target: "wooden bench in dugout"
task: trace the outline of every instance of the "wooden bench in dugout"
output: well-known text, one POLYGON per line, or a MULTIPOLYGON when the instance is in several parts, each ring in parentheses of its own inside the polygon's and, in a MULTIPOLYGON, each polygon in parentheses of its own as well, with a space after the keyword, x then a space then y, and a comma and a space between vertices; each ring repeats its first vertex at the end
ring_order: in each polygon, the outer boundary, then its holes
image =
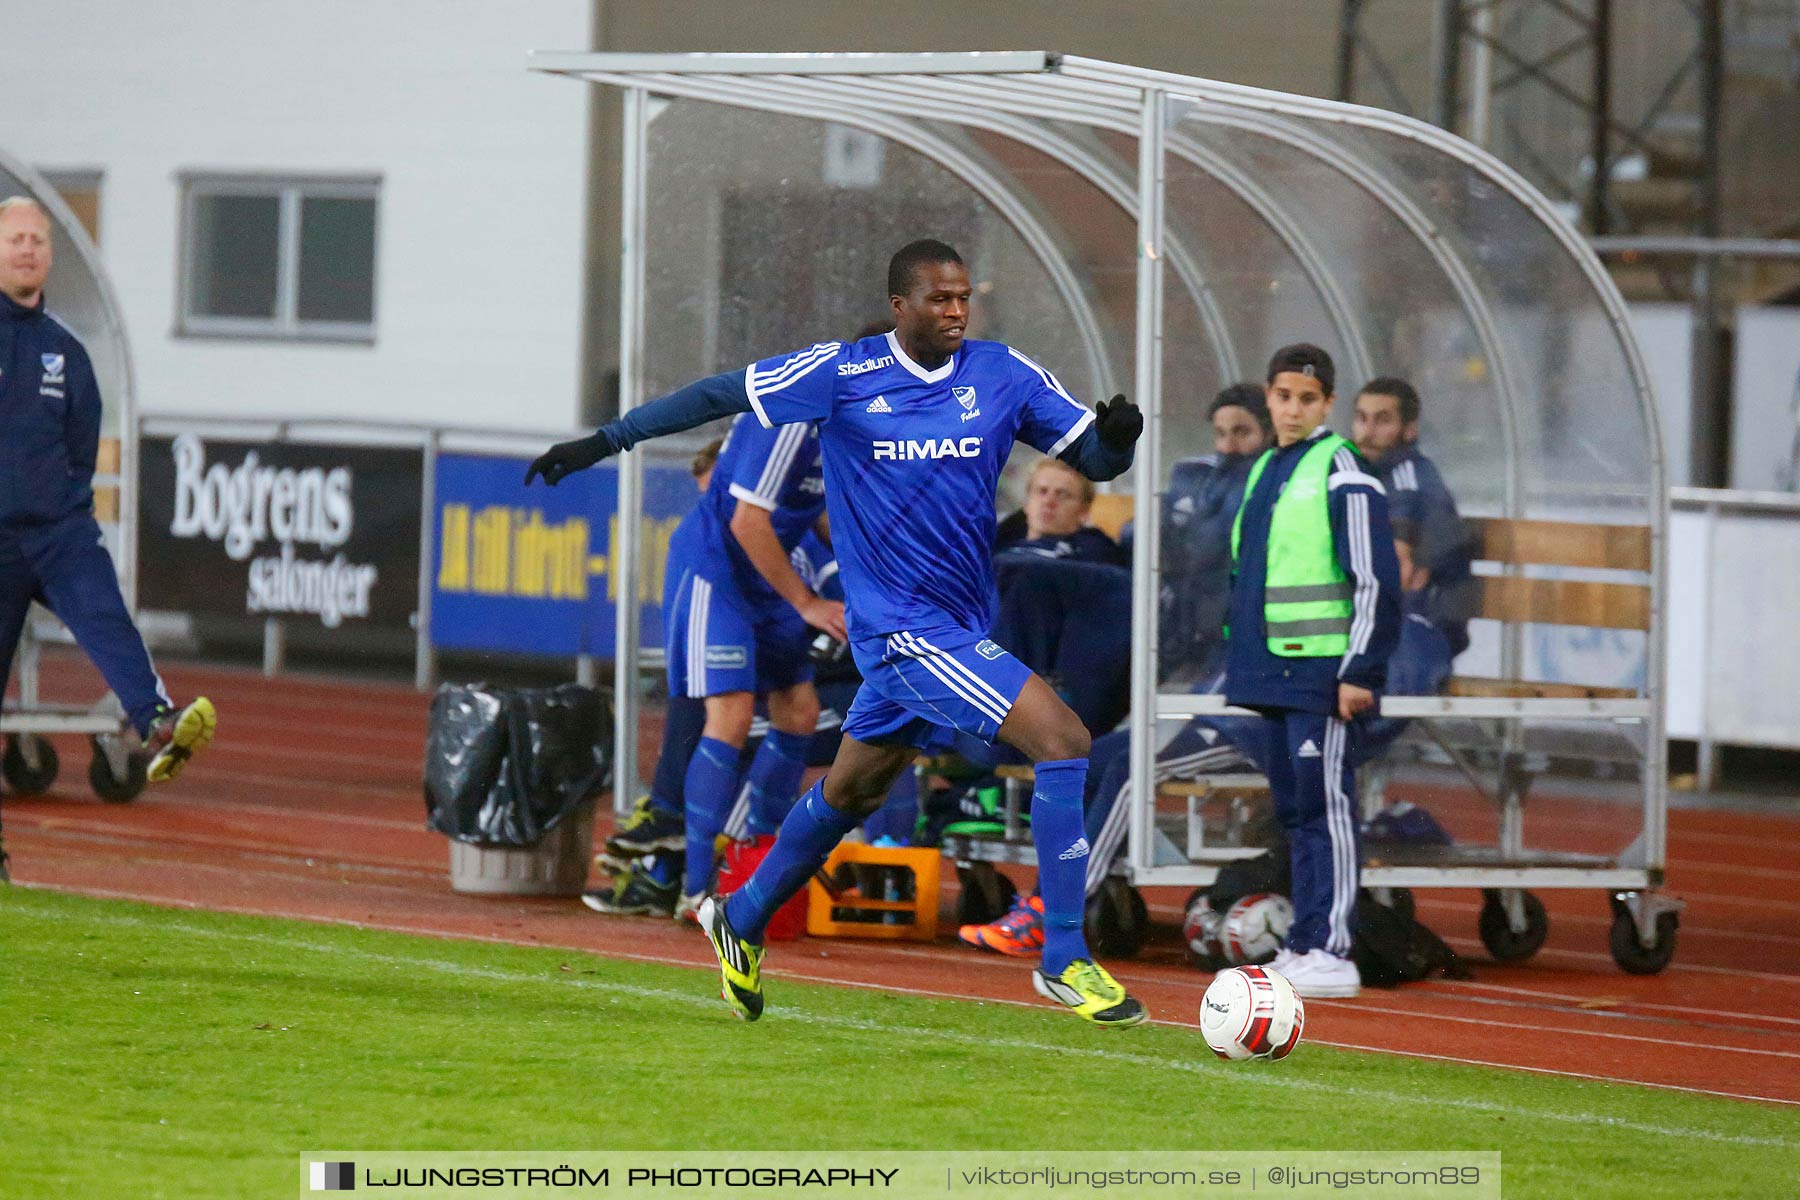
MULTIPOLYGON (((1510 626, 1546 625, 1649 633, 1653 620, 1648 577, 1654 566, 1651 528, 1642 526, 1478 517, 1469 521, 1477 566, 1475 615, 1510 626), (1636 577, 1618 582, 1615 572, 1636 577)), ((1553 728, 1528 729, 1510 721, 1493 730, 1479 718, 1421 717, 1384 764, 1372 769, 1363 790, 1366 817, 1378 811, 1385 772, 1398 756, 1442 755, 1497 809, 1500 822, 1497 848, 1383 848, 1380 858, 1365 857, 1366 869, 1428 865, 1486 865, 1499 861, 1531 868, 1604 869, 1625 858, 1528 851, 1523 842, 1523 806, 1534 781, 1555 763, 1584 766, 1596 776, 1642 771, 1638 750, 1620 735, 1611 750, 1589 733, 1573 737, 1553 728)), ((1526 889, 1486 889, 1478 925, 1483 944, 1498 961, 1520 961, 1533 955, 1544 942, 1549 924, 1542 903, 1526 889)), ((1442 694, 1454 698, 1588 700, 1638 699, 1638 689, 1560 681, 1452 676, 1442 694)), ((1657 916, 1655 944, 1644 946, 1624 902, 1614 896, 1610 949, 1621 968, 1632 973, 1655 973, 1672 955, 1677 917, 1672 909, 1657 916)))
MULTIPOLYGON (((1647 583, 1526 574, 1533 567, 1569 572, 1629 572, 1646 577, 1653 566, 1649 527, 1479 517, 1468 521, 1477 567, 1471 616, 1514 626, 1541 624, 1647 632, 1651 623, 1651 594, 1647 583)), ((1559 752, 1554 744, 1531 745, 1515 723, 1493 732, 1477 722, 1421 717, 1407 743, 1415 755, 1427 744, 1445 757, 1501 812, 1499 848, 1427 848, 1419 854, 1389 848, 1367 865, 1377 868, 1411 857, 1429 863, 1532 861, 1522 842, 1522 807, 1533 781, 1559 752), (1483 779, 1482 763, 1491 762, 1496 783, 1483 779)), ((1230 857, 1256 806, 1267 802, 1267 783, 1257 774, 1237 774, 1162 781, 1157 787, 1159 835, 1192 859, 1203 850, 1230 857), (1227 805, 1214 845, 1207 845, 1206 805, 1227 805), (1185 812, 1170 812, 1170 800, 1181 801, 1185 812)), ((997 917, 1012 901, 1012 885, 994 869, 996 863, 1036 864, 1027 829, 1019 820, 1020 805, 1028 803, 1031 767, 1014 765, 995 772, 1007 783, 1006 832, 1002 839, 946 838, 944 849, 955 860, 963 889, 958 920, 973 922, 997 917)), ((1483 942, 1499 961, 1518 961, 1534 954, 1547 936, 1547 917, 1540 901, 1527 890, 1486 889, 1478 926, 1483 942)), ((1126 878, 1115 874, 1089 904, 1088 936, 1102 954, 1130 956, 1142 945, 1144 904, 1126 878)), ((1629 688, 1513 678, 1452 676, 1442 691, 1449 698, 1626 700, 1640 694, 1629 688)), ((1673 949, 1674 913, 1666 913, 1667 934, 1652 948, 1638 945, 1629 916, 1616 901, 1612 948, 1622 967, 1635 973, 1652 973, 1666 963, 1673 949)), ((1596 755, 1590 745, 1568 755, 1607 768, 1638 769, 1635 754, 1596 755)), ((1365 818, 1379 811, 1383 769, 1375 766, 1363 791, 1365 818)), ((1606 861, 1587 856, 1573 866, 1600 866, 1606 861)), ((1538 855, 1545 864, 1569 856, 1538 855)), ((1121 521, 1126 510, 1120 505, 1110 515, 1121 521)))

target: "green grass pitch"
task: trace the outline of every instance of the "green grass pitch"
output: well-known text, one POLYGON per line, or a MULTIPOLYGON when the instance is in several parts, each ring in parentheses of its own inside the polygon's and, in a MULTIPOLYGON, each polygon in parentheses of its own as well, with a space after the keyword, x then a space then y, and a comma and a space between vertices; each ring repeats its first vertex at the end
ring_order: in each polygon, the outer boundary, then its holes
POLYGON ((1789 1194, 1800 1173, 1800 1119, 1776 1108, 1664 1091, 1303 1046, 1282 1064, 1216 1062, 1191 1026, 1100 1032, 1061 1012, 770 981, 770 1013, 754 1027, 731 1019, 711 973, 607 960, 569 951, 433 939, 279 920, 179 911, 14 888, 0 890, 0 1197, 291 1195, 297 1156, 309 1149, 579 1151, 642 1149, 1082 1149, 1227 1150, 1500 1150, 1508 1197, 1758 1197, 1789 1194))

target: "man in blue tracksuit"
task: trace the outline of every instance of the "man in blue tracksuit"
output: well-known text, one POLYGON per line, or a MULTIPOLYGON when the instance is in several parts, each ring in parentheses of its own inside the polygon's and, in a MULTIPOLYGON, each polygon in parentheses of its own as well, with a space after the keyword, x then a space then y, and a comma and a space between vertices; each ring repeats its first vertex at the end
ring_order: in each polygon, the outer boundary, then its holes
POLYGON ((1420 396, 1407 380, 1392 376, 1375 378, 1364 385, 1355 402, 1353 440, 1387 490, 1390 515, 1400 567, 1405 612, 1421 616, 1445 637, 1451 656, 1459 654, 1470 644, 1467 629, 1479 593, 1472 573, 1473 547, 1453 496, 1434 462, 1419 449, 1420 396))
POLYGON ((1254 466, 1232 536, 1236 568, 1228 617, 1225 694, 1228 702, 1260 712, 1272 800, 1290 841, 1295 915, 1285 948, 1274 964, 1304 997, 1336 997, 1357 995, 1361 978, 1350 956, 1360 870, 1354 769, 1362 721, 1375 713, 1400 625, 1400 580, 1384 489, 1352 445, 1327 428, 1336 374, 1330 357, 1317 347, 1299 343, 1276 352, 1267 371, 1267 401, 1278 442, 1254 466))
POLYGON ((203 697, 177 711, 172 706, 122 598, 114 568, 93 513, 93 483, 103 406, 92 365, 80 340, 45 309, 44 288, 52 262, 51 221, 35 200, 14 197, 0 201, 0 687, 5 683, 33 599, 43 603, 64 622, 103 675, 152 755, 147 774, 153 782, 171 778, 210 740, 217 720, 210 702, 203 697))

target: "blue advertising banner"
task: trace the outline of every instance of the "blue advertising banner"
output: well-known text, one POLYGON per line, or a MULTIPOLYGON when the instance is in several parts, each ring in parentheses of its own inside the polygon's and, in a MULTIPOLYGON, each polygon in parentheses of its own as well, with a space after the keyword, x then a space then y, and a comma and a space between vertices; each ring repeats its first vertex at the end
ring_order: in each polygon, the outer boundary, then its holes
MULTIPOLYGON (((577 473, 554 488, 521 483, 528 459, 448 453, 438 455, 435 488, 436 555, 430 637, 435 647, 559 656, 587 654, 606 659, 613 655, 616 591, 613 551, 617 541, 618 476, 615 464, 577 473)), ((680 468, 647 467, 645 471, 639 588, 642 645, 662 645, 661 599, 669 538, 698 497, 691 476, 680 468)))

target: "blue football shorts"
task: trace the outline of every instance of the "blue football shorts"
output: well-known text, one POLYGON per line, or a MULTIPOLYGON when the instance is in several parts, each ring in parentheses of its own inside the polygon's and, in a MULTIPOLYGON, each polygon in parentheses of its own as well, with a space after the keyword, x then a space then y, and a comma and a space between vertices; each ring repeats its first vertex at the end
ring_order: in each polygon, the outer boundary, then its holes
POLYGON ((733 692, 770 693, 812 680, 813 667, 809 654, 812 630, 787 602, 747 602, 731 585, 715 583, 691 569, 685 572, 664 609, 665 652, 669 694, 703 697, 733 692))
POLYGON ((934 727, 956 729, 991 744, 1032 671, 985 635, 954 626, 937 626, 928 630, 902 631, 852 639, 851 652, 864 679, 844 721, 843 734, 866 743, 926 746, 934 727))

